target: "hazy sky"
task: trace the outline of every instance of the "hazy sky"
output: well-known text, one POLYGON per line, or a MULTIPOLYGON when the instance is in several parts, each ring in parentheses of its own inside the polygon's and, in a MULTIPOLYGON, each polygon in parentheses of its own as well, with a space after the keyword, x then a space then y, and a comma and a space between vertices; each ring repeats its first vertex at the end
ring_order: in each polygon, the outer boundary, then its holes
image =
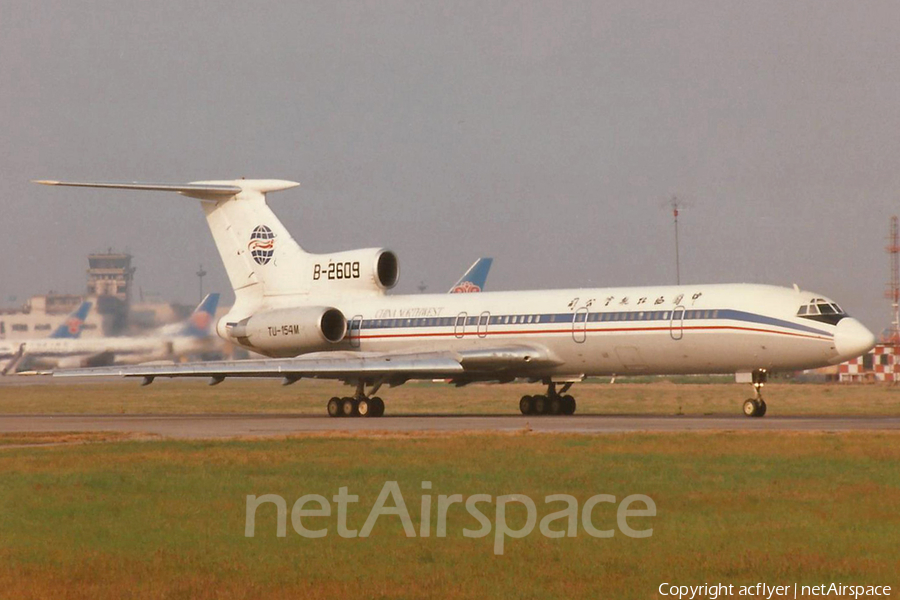
POLYGON ((666 200, 676 193, 690 204, 681 212, 682 281, 702 283, 746 281, 800 286, 832 297, 874 329, 888 325, 890 308, 883 295, 890 267, 884 250, 891 214, 900 213, 900 2, 759 1, 473 2, 292 2, 0 1, 0 177, 3 183, 0 279, 3 299, 55 290, 83 293, 87 253, 113 247, 134 253, 139 287, 185 303, 196 301, 198 263, 208 268, 207 290, 230 288, 199 208, 191 200, 167 194, 45 188, 27 183, 31 178, 172 181, 251 176, 300 180, 302 187, 270 196, 271 205, 303 247, 313 252, 386 245, 401 256, 401 291, 413 291, 420 281, 441 292, 479 255, 496 257, 488 283, 491 290, 674 283, 673 229, 666 200))

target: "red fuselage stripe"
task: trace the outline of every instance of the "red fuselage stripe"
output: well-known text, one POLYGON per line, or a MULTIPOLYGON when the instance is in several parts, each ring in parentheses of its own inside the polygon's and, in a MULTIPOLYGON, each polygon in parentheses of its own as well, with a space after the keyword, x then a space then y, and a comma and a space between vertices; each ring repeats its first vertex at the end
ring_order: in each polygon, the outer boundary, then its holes
POLYGON ((586 329, 576 329, 568 328, 564 329, 542 330, 489 331, 480 333, 476 330, 466 331, 461 334, 452 332, 410 333, 354 335, 348 337, 353 340, 430 337, 461 337, 472 336, 483 337, 501 335, 575 334, 596 333, 641 332, 675 331, 680 330, 688 331, 707 330, 727 330, 774 334, 829 341, 830 338, 791 332, 778 331, 767 329, 721 325, 723 326, 699 326, 678 328, 662 327, 634 328, 586 329))

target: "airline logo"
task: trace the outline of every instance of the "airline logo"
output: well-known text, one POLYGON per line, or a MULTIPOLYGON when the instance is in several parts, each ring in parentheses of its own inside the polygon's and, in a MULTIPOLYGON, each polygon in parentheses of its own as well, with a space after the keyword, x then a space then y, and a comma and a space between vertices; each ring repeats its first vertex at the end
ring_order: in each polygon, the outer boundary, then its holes
POLYGON ((473 293, 482 291, 481 287, 469 281, 464 281, 459 284, 452 289, 450 293, 473 293))
POLYGON ((263 224, 255 228, 251 234, 248 248, 254 260, 260 265, 266 265, 271 259, 274 253, 275 236, 271 229, 263 224))
POLYGON ((191 325, 196 329, 202 331, 206 331, 210 325, 212 317, 208 312, 202 311, 196 311, 190 316, 191 325))
POLYGON ((66 320, 66 325, 70 334, 76 337, 79 333, 84 321, 74 316, 73 316, 66 320))

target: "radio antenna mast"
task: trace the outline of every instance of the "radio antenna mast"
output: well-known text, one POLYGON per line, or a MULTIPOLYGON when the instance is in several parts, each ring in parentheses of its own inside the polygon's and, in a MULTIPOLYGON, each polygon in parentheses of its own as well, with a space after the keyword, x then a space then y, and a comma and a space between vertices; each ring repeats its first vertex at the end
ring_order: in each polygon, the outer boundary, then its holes
POLYGON ((891 230, 889 238, 889 244, 886 249, 890 256, 891 270, 891 278, 885 296, 891 300, 892 306, 892 323, 886 339, 884 341, 892 344, 896 346, 900 343, 900 224, 897 216, 891 216, 891 230))

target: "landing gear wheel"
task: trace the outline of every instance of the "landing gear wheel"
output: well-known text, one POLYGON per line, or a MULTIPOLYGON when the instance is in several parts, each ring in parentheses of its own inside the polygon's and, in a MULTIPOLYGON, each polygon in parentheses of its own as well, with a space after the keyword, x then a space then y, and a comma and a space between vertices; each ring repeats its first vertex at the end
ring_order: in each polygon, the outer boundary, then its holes
POLYGON ((573 415, 576 410, 576 402, 573 396, 567 395, 562 397, 562 413, 565 415, 573 415))
POLYGON ((765 416, 767 410, 767 406, 764 400, 760 399, 759 402, 759 412, 757 416, 761 417, 765 416))
POLYGON ((370 417, 379 417, 383 416, 385 409, 385 405, 383 401, 380 397, 374 397, 369 399, 370 411, 370 417))
POLYGON ((363 417, 369 417, 374 416, 372 413, 372 407, 369 399, 365 398, 361 398, 356 400, 358 416, 363 417))
POLYGON ((337 397, 333 397, 328 401, 327 406, 327 412, 330 417, 339 417, 343 416, 342 411, 342 403, 341 399, 337 397))
POLYGON ((528 395, 524 395, 520 400, 519 406, 520 410, 523 415, 529 415, 534 413, 534 406, 533 397, 528 395))
POLYGON ((562 399, 558 396, 554 395, 554 396, 549 397, 548 402, 546 406, 547 412, 552 415, 558 415, 562 414, 563 410, 563 403, 562 399))
POLYGON ((759 400, 751 398, 746 400, 743 405, 743 411, 746 417, 759 417, 765 414, 765 403, 759 400))
POLYGON ((350 417, 358 416, 357 403, 355 399, 351 398, 343 398, 342 401, 341 408, 342 416, 350 417))
POLYGON ((548 403, 548 397, 541 395, 537 395, 532 398, 533 413, 538 415, 547 413, 548 403))

